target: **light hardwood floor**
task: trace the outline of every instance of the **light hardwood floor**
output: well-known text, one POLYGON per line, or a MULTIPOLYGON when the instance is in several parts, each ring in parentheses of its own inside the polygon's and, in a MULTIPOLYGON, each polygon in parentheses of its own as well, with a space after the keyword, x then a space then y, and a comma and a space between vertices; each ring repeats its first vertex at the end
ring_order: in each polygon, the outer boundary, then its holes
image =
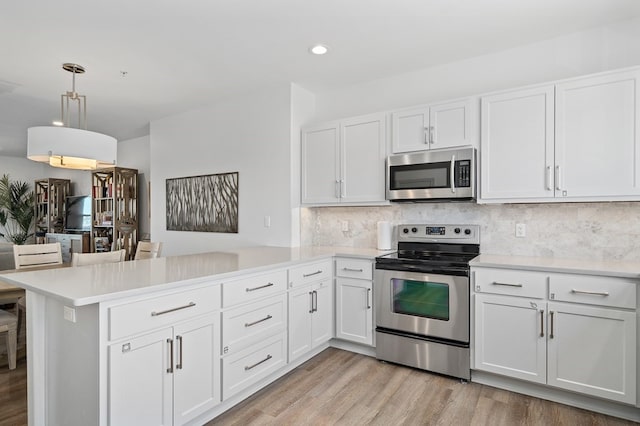
POLYGON ((474 383, 462 383, 458 380, 378 361, 369 357, 332 348, 327 350, 212 421, 207 425, 441 425, 580 425, 631 425, 635 423, 474 383))
MULTIPOLYGON (((474 383, 462 383, 458 380, 378 361, 372 358, 336 349, 328 349, 211 422, 207 425, 361 425, 510 425, 566 425, 575 426, 602 425, 634 425, 635 423, 474 383)), ((17 369, 10 372, 6 367, 0 369, 0 426, 22 426, 27 424, 26 401, 26 363, 24 359, 19 361, 17 369)))

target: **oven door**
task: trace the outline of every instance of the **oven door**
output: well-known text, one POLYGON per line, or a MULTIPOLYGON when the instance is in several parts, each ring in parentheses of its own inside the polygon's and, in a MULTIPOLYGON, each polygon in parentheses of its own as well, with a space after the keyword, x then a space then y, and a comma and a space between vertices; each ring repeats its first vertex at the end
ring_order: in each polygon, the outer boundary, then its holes
POLYGON ((465 343, 469 343, 469 278, 465 276, 436 275, 427 273, 386 270, 376 269, 375 274, 376 318, 376 326, 379 327, 417 335, 456 341, 465 343))

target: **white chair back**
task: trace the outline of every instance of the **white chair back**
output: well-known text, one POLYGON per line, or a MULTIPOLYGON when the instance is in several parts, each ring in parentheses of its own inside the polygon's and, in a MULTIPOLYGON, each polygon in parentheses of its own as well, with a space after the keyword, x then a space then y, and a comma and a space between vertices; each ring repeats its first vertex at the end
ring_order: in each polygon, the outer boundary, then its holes
POLYGON ((140 241, 137 245, 134 260, 155 258, 160 256, 162 248, 162 242, 156 242, 140 241))
POLYGON ((126 249, 121 249, 121 250, 105 252, 93 253, 73 253, 71 262, 72 266, 81 266, 99 264, 111 263, 115 263, 124 261, 126 253, 126 249))
POLYGON ((50 265, 62 264, 62 260, 61 247, 59 242, 54 243, 22 245, 15 245, 13 246, 15 269, 22 269, 47 266, 50 265))

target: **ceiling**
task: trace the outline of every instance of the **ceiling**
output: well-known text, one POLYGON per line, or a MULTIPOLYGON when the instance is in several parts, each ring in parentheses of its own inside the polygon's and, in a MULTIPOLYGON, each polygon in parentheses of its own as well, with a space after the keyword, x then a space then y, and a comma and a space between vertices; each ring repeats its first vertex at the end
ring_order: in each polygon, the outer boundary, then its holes
POLYGON ((316 93, 479 55, 640 16, 640 0, 220 0, 29 0, 3 2, 0 26, 0 156, 26 156, 26 128, 35 125, 48 125, 60 116, 60 95, 71 88, 71 74, 61 69, 62 62, 74 62, 84 66, 88 72, 77 77, 77 91, 87 96, 88 129, 112 135, 121 140, 148 134, 148 123, 153 120, 205 105, 223 97, 285 82, 294 82, 316 93), (322 57, 310 55, 307 49, 316 42, 328 45, 331 51, 322 57))

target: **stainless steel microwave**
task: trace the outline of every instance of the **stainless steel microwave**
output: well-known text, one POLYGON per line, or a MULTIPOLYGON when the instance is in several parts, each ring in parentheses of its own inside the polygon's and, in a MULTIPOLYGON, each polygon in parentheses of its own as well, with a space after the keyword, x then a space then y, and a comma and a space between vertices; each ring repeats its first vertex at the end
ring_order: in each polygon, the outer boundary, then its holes
POLYGON ((386 198, 391 201, 470 201, 476 199, 476 152, 474 147, 462 147, 460 148, 416 152, 389 156, 387 160, 387 185, 386 198))

